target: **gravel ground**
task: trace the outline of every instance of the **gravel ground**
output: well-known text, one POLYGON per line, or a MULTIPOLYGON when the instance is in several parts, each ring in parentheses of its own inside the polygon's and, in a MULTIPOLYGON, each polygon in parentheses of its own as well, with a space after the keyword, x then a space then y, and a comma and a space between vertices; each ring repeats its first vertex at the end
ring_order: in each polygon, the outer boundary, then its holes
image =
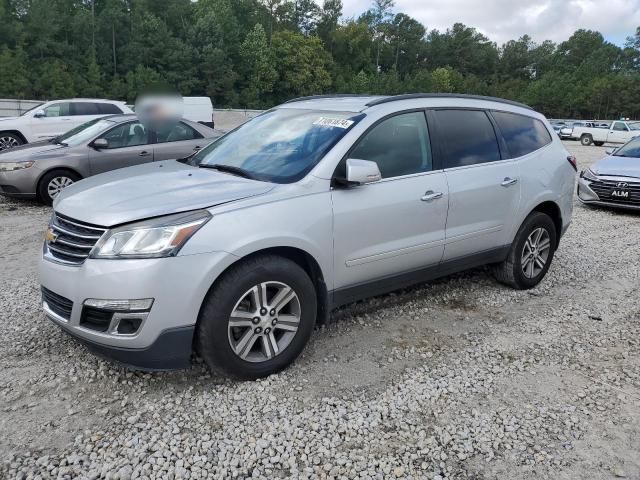
MULTIPOLYGON (((36 263, 49 210, 31 202, 0 200, 0 237, 2 269, 0 297, 0 478, 194 478, 414 478, 427 479, 640 478, 640 301, 638 295, 640 264, 640 215, 631 213, 576 206, 574 219, 545 280, 534 291, 518 292, 499 286, 484 268, 349 306, 333 313, 338 322, 316 331, 308 348, 294 366, 278 375, 257 382, 233 382, 211 376, 200 363, 188 371, 152 374, 128 371, 96 358, 46 320, 40 310, 36 263)), ((583 167, 602 157, 605 149, 566 143, 583 167)))

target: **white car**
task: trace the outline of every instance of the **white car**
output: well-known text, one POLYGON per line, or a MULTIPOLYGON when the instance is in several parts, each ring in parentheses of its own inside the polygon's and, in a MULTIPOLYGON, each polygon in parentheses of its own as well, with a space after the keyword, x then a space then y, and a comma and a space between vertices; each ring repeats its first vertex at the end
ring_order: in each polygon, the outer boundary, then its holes
POLYGON ((622 144, 626 143, 635 137, 640 136, 640 122, 614 121, 607 129, 599 127, 589 128, 591 127, 574 127, 572 137, 580 140, 582 145, 587 146, 593 144, 597 146, 601 146, 605 143, 617 143, 622 144))
POLYGON ((17 117, 6 117, 0 118, 0 151, 27 143, 33 143, 60 135, 90 120, 104 116, 113 114, 132 113, 131 109, 123 101, 89 99, 67 99, 47 102, 37 106, 17 117))

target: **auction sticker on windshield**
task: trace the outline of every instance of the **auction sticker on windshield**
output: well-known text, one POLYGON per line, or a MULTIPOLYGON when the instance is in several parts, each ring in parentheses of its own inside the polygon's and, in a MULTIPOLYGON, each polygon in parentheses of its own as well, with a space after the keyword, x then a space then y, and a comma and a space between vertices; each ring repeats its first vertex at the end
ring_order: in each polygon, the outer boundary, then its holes
POLYGON ((345 119, 329 118, 321 117, 313 123, 315 125, 331 127, 335 127, 345 129, 349 128, 354 122, 350 120, 345 119))

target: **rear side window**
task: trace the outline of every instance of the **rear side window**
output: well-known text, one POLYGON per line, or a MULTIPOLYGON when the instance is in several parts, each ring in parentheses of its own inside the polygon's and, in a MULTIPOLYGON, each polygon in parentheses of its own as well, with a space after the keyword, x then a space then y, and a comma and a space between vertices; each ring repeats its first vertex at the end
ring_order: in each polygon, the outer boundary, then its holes
POLYGON ((72 110, 72 115, 96 115, 100 112, 98 112, 97 104, 93 103, 85 102, 75 102, 71 104, 72 110))
POLYGON ((548 131, 542 122, 536 119, 522 115, 503 112, 491 112, 492 115, 497 123, 508 149, 510 158, 516 158, 526 155, 547 145, 553 141, 548 131))
POLYGON ((98 108, 99 114, 119 114, 123 113, 121 109, 117 106, 113 104, 107 103, 100 103, 96 104, 98 108))
POLYGON ((433 112, 436 120, 439 137, 444 147, 444 168, 450 168, 473 165, 501 160, 497 137, 492 124, 485 111, 471 110, 460 110, 437 110, 433 112))
POLYGON ((170 128, 157 131, 157 142, 159 143, 181 141, 197 139, 203 137, 194 128, 182 122, 180 122, 170 128))
POLYGON ((432 167, 431 149, 425 116, 423 112, 414 112, 395 116, 381 122, 366 134, 351 153, 350 158, 373 161, 377 163, 383 178, 388 178, 430 171, 432 167))

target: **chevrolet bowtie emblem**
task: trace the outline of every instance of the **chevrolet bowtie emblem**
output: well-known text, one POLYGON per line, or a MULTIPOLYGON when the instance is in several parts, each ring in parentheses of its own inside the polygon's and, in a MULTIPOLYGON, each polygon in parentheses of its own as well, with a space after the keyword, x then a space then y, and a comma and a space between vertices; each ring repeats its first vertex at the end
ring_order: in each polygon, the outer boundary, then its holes
POLYGON ((47 230, 45 234, 45 238, 46 242, 51 243, 55 243, 58 237, 58 234, 54 232, 51 228, 47 229, 47 230))

